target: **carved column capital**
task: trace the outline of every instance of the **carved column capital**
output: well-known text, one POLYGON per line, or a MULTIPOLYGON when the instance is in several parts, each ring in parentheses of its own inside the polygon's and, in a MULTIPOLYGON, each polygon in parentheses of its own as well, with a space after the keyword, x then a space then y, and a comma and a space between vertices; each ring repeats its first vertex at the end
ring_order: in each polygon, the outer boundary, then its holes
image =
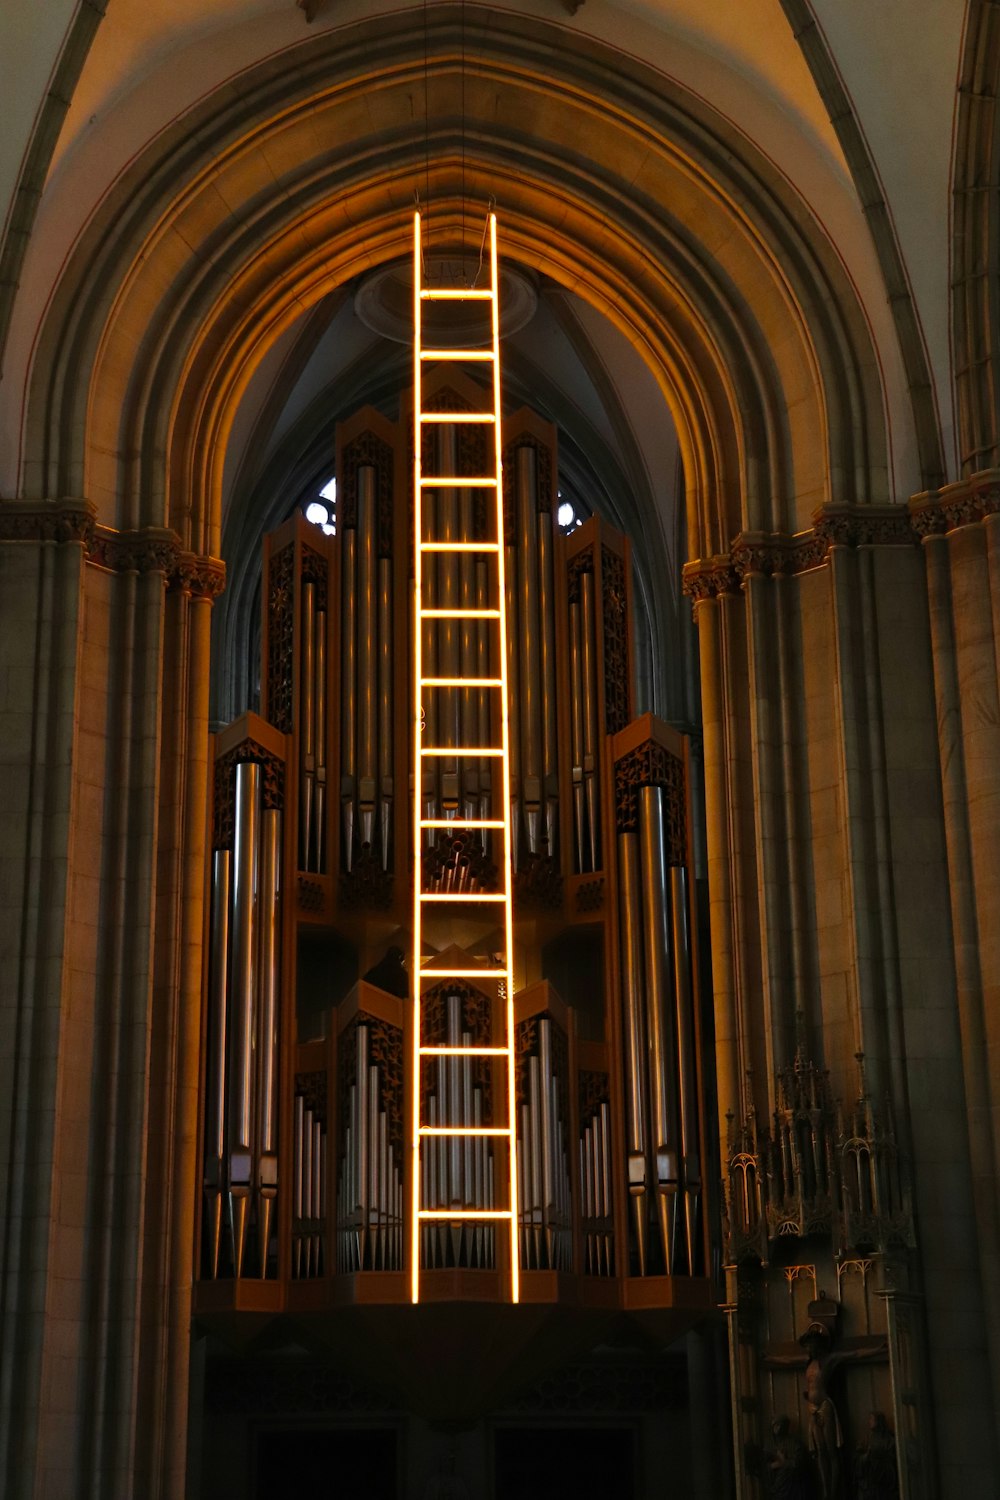
POLYGON ((908 504, 913 531, 921 540, 944 535, 964 527, 980 523, 992 515, 1000 513, 1000 470, 991 469, 950 485, 914 496, 908 504))
POLYGON ((114 573, 162 573, 168 587, 186 589, 194 596, 215 600, 225 587, 225 565, 221 559, 184 552, 178 533, 166 528, 149 527, 136 530, 120 530, 97 523, 95 508, 85 500, 69 498, 64 500, 0 501, 0 542, 36 542, 77 543, 82 545, 87 562, 114 573))

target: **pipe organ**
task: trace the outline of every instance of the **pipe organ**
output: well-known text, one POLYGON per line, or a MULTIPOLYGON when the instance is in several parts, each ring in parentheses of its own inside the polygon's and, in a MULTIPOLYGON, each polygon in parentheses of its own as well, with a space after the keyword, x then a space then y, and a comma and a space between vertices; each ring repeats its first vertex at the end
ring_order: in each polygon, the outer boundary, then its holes
MULTIPOLYGON (((412 1254, 420 1254, 421 1297, 503 1302, 505 1230, 488 1217, 507 1203, 506 1156, 487 1132, 506 1103, 506 1078, 500 1079, 501 998, 487 977, 502 946, 495 908, 460 898, 497 889, 500 834, 472 823, 494 820, 495 768, 486 757, 446 752, 496 741, 495 704, 486 687, 446 687, 426 695, 425 734, 443 750, 412 770, 412 421, 364 409, 337 430, 337 535, 329 537, 297 514, 264 541, 261 705, 215 737, 209 957, 205 982, 198 1314, 305 1312, 352 1303, 407 1303, 412 1254), (420 1046, 436 1049, 413 1077, 413 973, 403 958, 411 943, 414 800, 427 827, 421 858, 423 887, 453 896, 423 922, 424 965, 453 977, 421 980, 420 1046), (433 1137, 419 1154, 420 1184, 411 1181, 409 1128, 416 1087, 423 1122, 471 1132, 433 1137), (407 1228, 415 1192, 443 1215, 421 1223, 415 1252, 407 1228)), ((564 536, 557 523, 555 430, 525 409, 505 417, 503 464, 514 916, 517 1244, 523 1300, 664 1312, 682 1332, 710 1303, 702 1036, 706 989, 691 850, 690 741, 633 706, 629 543, 595 516, 564 536)), ((454 368, 428 366, 423 375, 427 409, 456 416, 422 428, 424 471, 461 477, 483 473, 485 431, 461 415, 484 409, 483 391, 454 368)), ((496 637, 482 617, 442 619, 424 638, 424 675, 489 679, 498 672, 496 637)), ((471 550, 433 555, 423 586, 440 608, 478 610, 491 603, 487 569, 471 550)), ((488 524, 479 491, 457 487, 424 496, 438 536, 488 524)))

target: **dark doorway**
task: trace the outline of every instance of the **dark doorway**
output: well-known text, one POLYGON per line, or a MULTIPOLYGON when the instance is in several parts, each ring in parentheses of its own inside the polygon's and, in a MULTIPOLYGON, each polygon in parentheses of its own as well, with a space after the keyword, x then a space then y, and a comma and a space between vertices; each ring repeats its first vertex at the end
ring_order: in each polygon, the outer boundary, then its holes
POLYGON ((554 1495, 570 1495, 576 1500, 635 1500, 634 1439, 631 1429, 523 1428, 495 1431, 495 1500, 551 1500, 554 1495))
POLYGON ((258 1435, 258 1462, 256 1495, 262 1500, 285 1494, 307 1495, 316 1500, 398 1500, 396 1433, 391 1429, 320 1430, 303 1428, 298 1430, 261 1430, 258 1435))

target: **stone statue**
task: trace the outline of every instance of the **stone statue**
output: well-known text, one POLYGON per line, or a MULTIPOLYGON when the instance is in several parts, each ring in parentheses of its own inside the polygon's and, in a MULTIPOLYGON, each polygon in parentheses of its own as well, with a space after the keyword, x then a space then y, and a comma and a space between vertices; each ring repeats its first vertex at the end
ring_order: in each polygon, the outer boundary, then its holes
POLYGON ((801 1340, 807 1356, 803 1394, 809 1414, 809 1447, 814 1458, 819 1479, 821 1500, 843 1500, 843 1473, 841 1459, 843 1436, 838 1414, 830 1395, 827 1382, 834 1360, 830 1352, 830 1334, 823 1325, 813 1325, 801 1340))
POLYGON ((842 1366, 885 1361, 888 1351, 885 1339, 877 1337, 854 1341, 854 1346, 833 1351, 833 1328, 838 1305, 821 1292, 819 1298, 808 1306, 812 1322, 798 1341, 804 1355, 776 1351, 766 1356, 765 1365, 771 1368, 791 1368, 805 1366, 803 1395, 808 1412, 808 1444, 815 1466, 821 1500, 845 1500, 846 1490, 843 1457, 843 1434, 838 1412, 831 1394, 831 1381, 842 1366))
POLYGON ((781 1415, 771 1423, 772 1450, 766 1451, 748 1443, 745 1454, 747 1470, 764 1485, 767 1494, 775 1500, 815 1500, 815 1487, 805 1445, 793 1431, 788 1416, 781 1415))
POLYGON ((899 1488, 895 1440, 882 1412, 873 1411, 869 1414, 867 1435, 856 1456, 854 1496, 856 1500, 898 1500, 899 1488))

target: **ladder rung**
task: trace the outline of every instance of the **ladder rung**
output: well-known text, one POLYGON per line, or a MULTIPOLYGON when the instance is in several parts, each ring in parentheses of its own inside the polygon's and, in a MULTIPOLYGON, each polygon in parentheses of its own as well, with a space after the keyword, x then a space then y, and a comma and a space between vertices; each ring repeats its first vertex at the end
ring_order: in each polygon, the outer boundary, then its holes
POLYGON ((504 753, 502 748, 497 747, 457 746, 455 747, 421 747, 419 752, 421 756, 467 758, 471 756, 478 757, 501 757, 504 753))
POLYGON ((445 424, 460 423, 481 423, 494 424, 496 420, 495 414, 491 413, 467 412, 425 412, 418 415, 421 423, 445 424))
POLYGON ((488 969, 478 968, 466 968, 462 969, 446 968, 439 969, 431 968, 422 968, 418 970, 418 977, 470 978, 474 977, 488 979, 507 980, 509 971, 504 968, 488 969))
POLYGON ((421 819, 419 827, 424 828, 479 828, 486 829, 491 828, 502 829, 505 825, 503 819, 470 819, 457 817, 452 819, 421 819))
POLYGON ((493 300, 494 294, 492 290, 457 288, 429 288, 421 290, 420 295, 422 300, 493 300))
POLYGON ((420 349, 420 359, 424 361, 435 360, 463 360, 492 361, 494 357, 493 350, 444 349, 420 349))
POLYGON ((436 677, 420 678, 420 687, 495 688, 503 686, 503 680, 499 678, 471 677, 466 678, 436 677))
POLYGON ((422 489, 429 488, 496 488, 498 481, 494 478, 480 476, 476 477, 449 476, 425 477, 421 476, 420 485, 422 489))
POLYGON ((500 1047, 486 1047, 478 1046, 462 1047, 437 1046, 419 1048, 421 1056, 509 1056, 509 1049, 500 1047))
POLYGON ((443 1210, 418 1210, 417 1218, 423 1220, 495 1220, 512 1219, 512 1214, 510 1210, 491 1210, 483 1209, 467 1210, 445 1209, 443 1210))
POLYGON ((511 1132, 509 1127, 458 1126, 454 1127, 442 1126, 421 1126, 418 1133, 422 1137, 440 1138, 445 1137, 495 1137, 510 1136, 511 1132))
POLYGON ((499 619, 500 613, 499 609, 485 608, 453 608, 449 609, 441 608, 421 609, 419 613, 421 619, 499 619))
POLYGON ((420 552, 446 553, 450 552, 461 553, 498 553, 501 547, 495 542, 441 542, 425 542, 420 544, 420 552))
POLYGON ((500 969, 494 970, 470 969, 420 969, 417 978, 449 979, 470 978, 480 979, 486 981, 508 981, 508 971, 500 969))
POLYGON ((504 893, 463 892, 431 893, 421 892, 419 898, 421 902, 439 901, 444 902, 481 902, 502 903, 507 899, 504 893))

